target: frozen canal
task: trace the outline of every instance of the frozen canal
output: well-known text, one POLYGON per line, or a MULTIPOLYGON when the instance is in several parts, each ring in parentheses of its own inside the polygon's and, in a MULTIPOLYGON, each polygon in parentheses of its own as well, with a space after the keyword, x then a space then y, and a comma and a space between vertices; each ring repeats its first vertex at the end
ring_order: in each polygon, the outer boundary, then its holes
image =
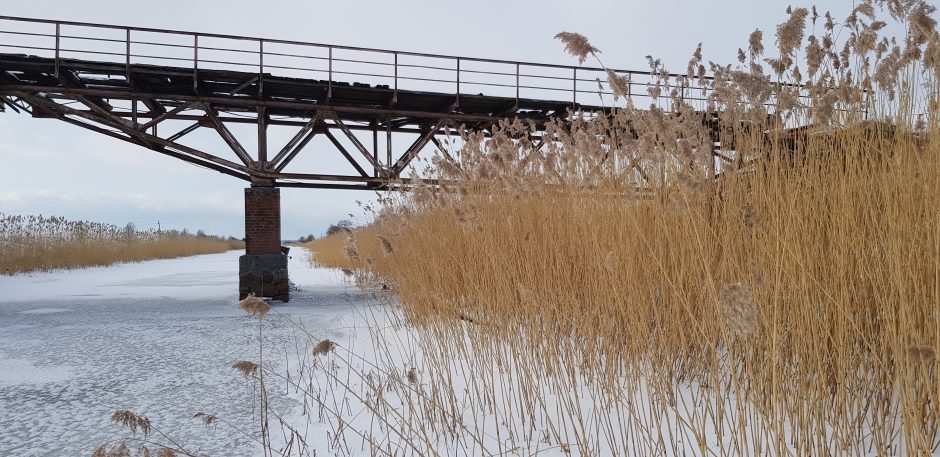
MULTIPOLYGON (((236 308, 238 250, 225 253, 107 267, 0 278, 0 456, 88 456, 102 443, 127 436, 127 432, 109 422, 115 409, 128 409, 150 418, 154 425, 192 451, 217 456, 258 455, 258 448, 252 438, 221 425, 206 427, 192 417, 197 412, 211 413, 256 436, 258 428, 251 384, 230 367, 237 360, 258 360, 257 321, 236 308)), ((358 312, 376 303, 334 271, 310 267, 305 250, 293 249, 291 258, 292 302, 275 307, 265 319, 265 363, 286 364, 298 338, 295 323, 300 319, 314 336, 342 342, 356 332, 354 327, 365 323, 358 312)), ((276 410, 287 412, 298 410, 297 402, 284 395, 285 388, 274 385, 270 394, 276 410)))

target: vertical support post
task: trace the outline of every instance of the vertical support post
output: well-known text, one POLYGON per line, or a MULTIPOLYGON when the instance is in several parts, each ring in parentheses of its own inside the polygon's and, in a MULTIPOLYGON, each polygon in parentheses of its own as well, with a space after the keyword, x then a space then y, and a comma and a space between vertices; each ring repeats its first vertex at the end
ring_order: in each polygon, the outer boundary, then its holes
POLYGON ((286 302, 289 298, 288 281, 287 255, 282 252, 281 244, 280 209, 280 198, 279 189, 275 187, 250 187, 245 189, 245 234, 246 252, 239 260, 239 297, 242 299, 252 293, 260 297, 268 297, 286 302))
POLYGON ((55 57, 54 70, 56 79, 58 79, 60 72, 60 52, 61 30, 61 24, 57 21, 55 24, 55 57))
POLYGON ((135 129, 138 125, 138 106, 137 104, 138 102, 136 98, 132 100, 132 122, 135 127, 135 129))
POLYGON ((386 134, 387 154, 386 169, 390 170, 392 166, 392 140, 391 119, 386 119, 386 134))
POLYGON ((265 106, 258 109, 258 161, 260 170, 264 170, 268 168, 267 149, 267 135, 268 117, 265 106))
POLYGON ((460 65, 461 61, 459 57, 456 60, 456 107, 460 107, 460 65))
POLYGON ((515 76, 516 88, 515 101, 517 106, 519 105, 520 93, 520 64, 516 62, 515 67, 516 72, 515 76))
POLYGON ((193 47, 194 51, 193 58, 193 88, 195 92, 198 88, 198 51, 199 47, 198 40, 199 37, 198 34, 194 34, 194 43, 193 47))
MULTIPOLYGON (((378 127, 377 120, 372 120, 371 124, 373 136, 373 158, 375 165, 379 163, 378 150, 378 127)), ((379 169, 378 165, 374 166, 374 177, 379 177, 379 169)))

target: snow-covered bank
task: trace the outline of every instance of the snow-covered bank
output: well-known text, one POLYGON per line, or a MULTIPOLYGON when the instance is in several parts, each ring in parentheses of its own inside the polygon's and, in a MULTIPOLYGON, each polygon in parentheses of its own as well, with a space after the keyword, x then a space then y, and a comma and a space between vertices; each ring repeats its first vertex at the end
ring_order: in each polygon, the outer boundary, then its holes
MULTIPOLYGON (((192 417, 198 411, 214 414, 253 435, 258 431, 252 386, 230 367, 235 360, 257 360, 257 321, 236 309, 238 251, 81 270, 51 272, 0 278, 0 456, 62 456, 89 455, 104 442, 127 434, 108 420, 115 409, 128 409, 149 417, 153 424, 192 450, 215 456, 257 456, 259 447, 249 437, 222 426, 206 427, 192 417)), ((297 287, 289 304, 279 305, 265 319, 266 360, 278 367, 294 347, 296 327, 288 321, 302 320, 310 332, 341 342, 349 335, 350 320, 358 315, 355 310, 374 302, 344 280, 341 273, 309 266, 304 250, 292 251, 291 276, 297 287)), ((279 411, 291 411, 298 405, 274 385, 270 400, 279 411)))

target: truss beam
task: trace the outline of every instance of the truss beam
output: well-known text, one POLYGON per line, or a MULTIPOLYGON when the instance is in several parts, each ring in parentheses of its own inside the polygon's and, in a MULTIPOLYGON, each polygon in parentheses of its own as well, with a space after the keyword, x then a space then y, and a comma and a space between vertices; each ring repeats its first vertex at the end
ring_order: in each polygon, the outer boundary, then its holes
MULTIPOLYGON (((445 126, 466 128, 488 134, 492 125, 509 116, 533 123, 541 133, 549 121, 565 119, 572 104, 554 101, 462 94, 443 94, 410 91, 385 87, 276 77, 261 73, 178 68, 73 60, 52 60, 29 56, 0 54, 0 105, 15 111, 27 111, 35 117, 48 117, 242 179, 259 186, 299 187, 372 190, 408 188, 415 181, 431 184, 435 181, 417 179, 408 171, 415 158, 429 148, 438 150, 444 159, 460 167, 460 157, 453 157, 439 138, 447 134, 445 126), (349 174, 335 174, 303 169, 294 160, 314 145, 327 150, 350 165, 349 174), (204 126, 218 134, 222 151, 182 144, 204 126), (269 126, 290 126, 298 128, 286 143, 272 149, 269 126), (418 134, 403 150, 395 147, 396 133, 418 134), (232 125, 255 124, 257 134, 232 129, 232 125), (385 154, 380 154, 380 131, 385 130, 385 154), (360 137, 364 130, 372 138, 368 147, 360 137), (257 151, 249 152, 245 145, 257 142, 257 151), (237 160, 223 157, 233 152, 237 160), (296 172, 284 172, 290 164, 296 172), (313 141, 320 134, 326 141, 313 141), (146 106, 146 111, 138 111, 138 105, 146 106)), ((306 161, 304 167, 316 169, 324 154, 319 150, 316 163, 306 161)), ((603 107, 580 107, 590 111, 604 111, 603 107)))

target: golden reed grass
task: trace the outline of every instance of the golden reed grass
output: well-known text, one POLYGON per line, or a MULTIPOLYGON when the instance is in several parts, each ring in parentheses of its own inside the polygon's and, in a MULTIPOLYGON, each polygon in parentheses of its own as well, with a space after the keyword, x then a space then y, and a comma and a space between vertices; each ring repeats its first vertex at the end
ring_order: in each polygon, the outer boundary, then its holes
MULTIPOLYGON (((685 76, 670 77, 650 58, 651 72, 660 78, 645 88, 655 103, 640 110, 629 107, 596 117, 577 114, 547 127, 545 147, 535 147, 537 132, 523 122, 502 122, 488 135, 464 133, 459 164, 436 158, 431 167, 445 185, 381 197, 382 209, 371 226, 308 243, 317 263, 375 275, 394 287, 406 315, 435 342, 426 347, 442 372, 460 353, 471 367, 481 358, 522 367, 511 379, 474 371, 473 388, 502 390, 529 420, 558 415, 581 432, 568 440, 582 455, 680 452, 673 430, 604 418, 585 423, 578 405, 564 412, 542 410, 540 381, 568 386, 575 375, 599 386, 593 404, 620 404, 636 413, 684 409, 694 420, 679 425, 702 454, 847 455, 929 454, 940 446, 940 386, 936 353, 940 348, 940 69, 940 43, 929 3, 863 1, 842 24, 814 9, 788 9, 788 19, 776 29, 777 55, 766 56, 761 31, 753 33, 736 66, 710 65, 714 79, 703 79, 705 64, 697 48, 685 76), (623 405, 625 380, 643 381, 665 404, 623 405), (702 120, 702 112, 719 114, 721 158, 712 157, 713 140, 702 120), (901 39, 891 40, 881 15, 905 28, 901 39), (708 89, 706 104, 685 101, 689 88, 708 89), (676 394, 678 386, 691 393, 691 404, 676 394)), ((579 34, 558 34, 580 61, 598 52, 579 34)), ((626 78, 611 78, 615 93, 628 94, 626 78)))
POLYGON ((242 241, 175 231, 137 231, 131 224, 122 228, 109 224, 84 221, 72 221, 61 217, 25 216, 4 215, 0 212, 0 274, 13 274, 34 271, 109 265, 121 262, 130 262, 222 252, 233 249, 241 249, 245 246, 242 241))

